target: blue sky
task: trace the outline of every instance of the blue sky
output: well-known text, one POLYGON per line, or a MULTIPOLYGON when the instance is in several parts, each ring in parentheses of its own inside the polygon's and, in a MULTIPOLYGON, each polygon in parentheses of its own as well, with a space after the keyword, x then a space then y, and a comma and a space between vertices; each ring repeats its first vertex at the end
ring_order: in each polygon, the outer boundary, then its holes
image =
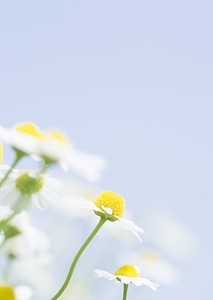
POLYGON ((145 223, 142 218, 146 211, 164 210, 196 234, 199 246, 195 255, 184 263, 180 263, 179 267, 182 277, 178 286, 155 295, 156 299, 170 299, 191 298, 195 300, 212 298, 211 282, 212 258, 213 248, 210 231, 212 224, 212 171, 213 167, 212 152, 213 148, 212 137, 212 82, 213 76, 212 1, 71 1, 5 1, 0 3, 0 74, 1 124, 8 127, 19 121, 33 121, 43 128, 58 126, 67 132, 79 148, 90 152, 103 154, 110 163, 99 186, 114 190, 124 195, 131 203, 137 219, 145 223))

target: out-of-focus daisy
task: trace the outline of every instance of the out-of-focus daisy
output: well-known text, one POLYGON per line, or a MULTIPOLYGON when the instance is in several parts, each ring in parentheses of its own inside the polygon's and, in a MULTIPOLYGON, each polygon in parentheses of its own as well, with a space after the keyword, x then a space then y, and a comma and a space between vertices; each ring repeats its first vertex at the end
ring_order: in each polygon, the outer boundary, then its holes
POLYGON ((146 249, 142 251, 135 251, 126 253, 124 257, 120 257, 122 262, 124 258, 128 257, 133 263, 137 263, 138 267, 143 270, 143 274, 148 277, 157 282, 164 285, 170 285, 176 283, 179 277, 178 270, 177 272, 176 268, 165 259, 156 251, 152 249, 146 249))
POLYGON ((31 299, 33 293, 31 288, 25 285, 19 285, 14 287, 10 285, 4 284, 6 285, 0 285, 0 299, 3 300, 27 300, 31 299))
POLYGON ((174 259, 183 260, 193 256, 197 253, 198 249, 198 242, 196 234, 189 228, 182 223, 173 216, 163 211, 154 211, 146 216, 148 225, 149 229, 149 235, 152 241, 158 245, 158 247, 171 256, 173 256, 174 259), (154 219, 154 222, 149 221, 154 219))
POLYGON ((73 170, 90 181, 95 182, 99 180, 102 172, 106 167, 106 161, 101 155, 90 154, 77 150, 73 144, 64 133, 59 130, 53 130, 41 131, 35 124, 29 123, 20 123, 9 129, 0 126, 0 138, 6 143, 10 145, 21 153, 30 155, 36 159, 44 161, 45 164, 59 163, 62 167, 73 170))
POLYGON ((88 201, 84 199, 77 199, 76 202, 76 206, 89 209, 92 209, 95 213, 97 215, 104 219, 111 221, 111 222, 118 221, 127 229, 133 232, 138 238, 141 242, 141 239, 139 235, 139 233, 143 233, 143 230, 132 222, 132 221, 126 219, 122 217, 124 213, 125 207, 125 199, 121 196, 115 192, 106 190, 106 191, 101 192, 94 202, 88 201))
MULTIPOLYGON (((13 169, 7 180, 1 188, 1 194, 3 198, 5 203, 10 203, 12 209, 18 212, 26 208, 31 201, 36 207, 43 208, 45 203, 44 199, 51 201, 57 201, 62 197, 64 193, 64 189, 62 183, 58 180, 50 177, 49 175, 29 170, 29 171, 22 172, 18 170, 13 169)), ((4 172, 8 170, 8 166, 1 166, 0 178, 4 176, 4 172)))
MULTIPOLYGON (((8 231, 10 230, 12 235, 13 232, 17 234, 8 238, 7 242, 2 249, 2 252, 14 256, 12 257, 20 258, 22 257, 26 259, 33 256, 35 260, 35 258, 43 257, 43 254, 48 254, 51 247, 50 242, 47 236, 41 231, 32 225, 30 215, 24 211, 14 217, 8 224, 8 231)), ((0 205, 0 223, 5 220, 10 216, 12 212, 9 208, 0 205)), ((0 233, 0 239, 4 239, 4 231, 0 233)))
POLYGON ((137 268, 131 265, 123 265, 117 270, 113 274, 103 270, 97 269, 95 271, 97 277, 102 277, 110 280, 114 280, 114 279, 118 280, 118 281, 128 285, 128 284, 132 283, 137 286, 145 285, 149 287, 153 290, 156 291, 158 287, 158 284, 154 283, 149 280, 145 278, 140 277, 140 274, 137 268))
POLYGON ((39 144, 39 140, 41 140, 43 136, 41 131, 40 130, 35 124, 29 123, 25 123, 21 124, 18 124, 11 128, 5 128, 2 126, 0 126, 0 137, 5 143, 10 145, 15 149, 22 152, 23 154, 32 155, 30 154, 35 154, 38 148, 39 144))

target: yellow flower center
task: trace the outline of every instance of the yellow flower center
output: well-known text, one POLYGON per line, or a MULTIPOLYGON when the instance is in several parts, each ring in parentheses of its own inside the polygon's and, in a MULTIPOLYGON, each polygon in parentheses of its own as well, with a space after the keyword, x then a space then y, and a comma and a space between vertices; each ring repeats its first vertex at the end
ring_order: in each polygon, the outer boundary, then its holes
POLYGON ((140 275, 138 271, 131 265, 124 265, 121 267, 116 271, 115 271, 114 275, 117 276, 117 275, 120 276, 124 276, 137 278, 141 276, 140 275))
POLYGON ((23 124, 19 124, 15 125, 15 129, 20 132, 25 133, 34 137, 39 138, 37 139, 41 139, 43 138, 43 134, 42 133, 38 128, 37 126, 31 123, 21 123, 23 124))
POLYGON ((57 140, 58 142, 63 143, 64 143, 64 144, 68 142, 68 139, 64 136, 66 135, 64 135, 58 131, 52 131, 48 133, 47 132, 46 137, 48 137, 53 138, 57 140))
POLYGON ((15 300, 16 298, 14 292, 12 288, 8 286, 0 286, 0 299, 5 300, 15 300))
POLYGON ((102 210, 105 215, 111 217, 122 217, 125 207, 125 201, 123 197, 116 193, 111 191, 103 191, 97 198, 94 203, 100 210, 102 210))
POLYGON ((3 153, 3 147, 1 143, 0 144, 0 163, 2 161, 3 153))
POLYGON ((29 172, 28 172, 19 176, 15 181, 16 187, 20 192, 21 194, 26 195, 26 194, 30 195, 38 193, 42 188, 44 183, 44 180, 42 176, 34 177, 29 175, 29 172))

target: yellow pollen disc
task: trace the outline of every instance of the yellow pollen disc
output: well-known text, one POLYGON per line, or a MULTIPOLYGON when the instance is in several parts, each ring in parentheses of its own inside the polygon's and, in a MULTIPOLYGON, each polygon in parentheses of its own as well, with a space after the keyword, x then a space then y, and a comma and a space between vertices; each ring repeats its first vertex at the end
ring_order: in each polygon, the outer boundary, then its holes
POLYGON ((67 143, 68 141, 68 140, 63 134, 58 131, 52 131, 48 133, 47 132, 46 137, 48 137, 53 138, 57 140, 58 142, 63 143, 67 143))
POLYGON ((2 161, 3 153, 3 147, 1 143, 0 144, 0 163, 2 161))
POLYGON ((111 191, 103 191, 97 198, 94 203, 99 209, 111 216, 122 217, 125 207, 125 201, 123 197, 116 193, 111 191), (109 214, 107 211, 108 208, 112 210, 111 211, 109 214))
POLYGON ((116 277, 116 275, 121 276, 133 277, 136 278, 140 277, 140 275, 138 271, 131 265, 124 265, 118 269, 114 274, 116 277))
POLYGON ((17 178, 15 182, 16 186, 16 188, 22 195, 26 195, 26 194, 30 195, 38 193, 42 188, 44 184, 44 180, 43 177, 39 176, 38 178, 31 177, 28 173, 24 173, 17 178))
POLYGON ((5 300, 15 300, 16 298, 14 292, 12 288, 8 286, 0 286, 0 299, 5 300))
POLYGON ((37 138, 40 139, 44 138, 42 133, 38 128, 37 126, 31 123, 21 123, 23 124, 19 124, 15 125, 15 129, 18 131, 22 132, 37 138))

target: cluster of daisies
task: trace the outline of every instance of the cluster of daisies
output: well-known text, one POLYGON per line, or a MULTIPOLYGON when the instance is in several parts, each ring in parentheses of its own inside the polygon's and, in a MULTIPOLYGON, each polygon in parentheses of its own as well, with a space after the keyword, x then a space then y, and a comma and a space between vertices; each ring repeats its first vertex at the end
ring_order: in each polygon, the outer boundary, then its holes
MULTIPOLYGON (((50 173, 51 166, 55 164, 59 165, 65 170, 70 170, 75 172, 89 181, 94 182, 99 180, 102 172, 107 165, 105 159, 99 155, 90 154, 78 150, 65 134, 57 130, 41 130, 35 124, 29 123, 20 123, 11 128, 5 128, 0 125, 0 251, 7 259, 11 263, 18 257, 29 259, 29 253, 34 252, 39 257, 38 253, 44 250, 47 252, 50 246, 45 236, 38 230, 31 225, 29 210, 30 206, 41 208, 45 207, 45 201, 59 201, 64 198, 68 197, 65 189, 61 181, 52 177, 50 173), (18 170, 18 163, 25 157, 30 157, 38 163, 37 170, 18 170), (14 161, 11 165, 7 165, 3 164, 4 157, 3 153, 4 145, 12 148, 15 156, 14 161)), ((125 204, 125 199, 115 192, 106 190, 100 193, 96 199, 92 202, 84 199, 76 199, 75 204, 78 207, 92 210, 100 220, 97 226, 80 249, 72 263, 68 274, 63 285, 55 295, 50 299, 55 300, 60 298, 69 283, 78 260, 82 253, 103 224, 108 221, 113 222, 117 221, 134 234, 141 241, 140 234, 144 231, 131 221, 124 218, 125 204)), ((112 274, 106 271, 99 269, 95 271, 96 276, 123 283, 124 288, 123 295, 123 299, 126 299, 128 285, 132 283, 137 286, 146 285, 156 292, 158 285, 145 278, 141 277, 138 268, 132 265, 127 265, 122 266, 112 274)), ((33 291, 30 287, 23 285, 15 285, 8 281, 8 272, 2 272, 5 274, 0 274, 0 299, 15 300, 24 300, 33 299, 33 291)), ((4 269, 0 261, 0 268, 4 269)))

